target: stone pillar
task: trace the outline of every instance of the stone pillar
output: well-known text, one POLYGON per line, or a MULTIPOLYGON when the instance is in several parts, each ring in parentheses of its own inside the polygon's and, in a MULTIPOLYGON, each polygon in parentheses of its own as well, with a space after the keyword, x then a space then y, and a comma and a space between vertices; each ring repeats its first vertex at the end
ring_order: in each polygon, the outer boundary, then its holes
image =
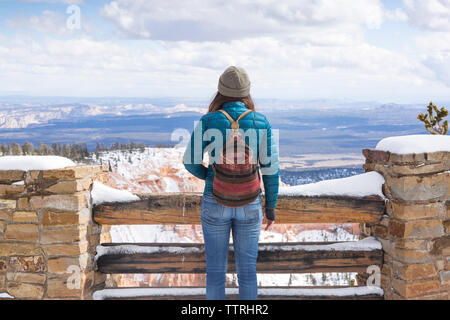
POLYGON ((102 228, 92 220, 92 204, 90 193, 92 182, 96 175, 109 170, 104 166, 77 166, 54 170, 12 171, 0 171, 0 293, 5 292, 18 299, 90 299, 93 291, 104 284, 105 276, 95 272, 93 260, 96 246, 100 243, 102 228))
POLYGON ((382 243, 384 251, 384 264, 382 270, 382 286, 385 292, 385 299, 449 299, 450 281, 450 152, 443 152, 401 155, 374 150, 364 150, 363 153, 366 158, 365 171, 376 171, 382 174, 386 181, 383 187, 383 192, 387 198, 386 207, 386 214, 378 225, 366 225, 364 232, 375 237, 382 243))

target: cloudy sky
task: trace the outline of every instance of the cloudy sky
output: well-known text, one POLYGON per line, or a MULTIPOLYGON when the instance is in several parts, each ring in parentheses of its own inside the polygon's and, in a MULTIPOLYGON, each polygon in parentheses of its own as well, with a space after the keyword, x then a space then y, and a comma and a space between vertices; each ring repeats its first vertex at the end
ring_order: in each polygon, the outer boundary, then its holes
POLYGON ((450 102, 450 0, 165 0, 49 0, 45 1, 33 0, 12 1, 0 0, 0 95, 95 96, 150 97, 177 96, 210 98, 216 89, 218 76, 229 65, 242 66, 249 72, 253 87, 252 92, 255 97, 301 99, 343 99, 402 103, 435 101, 450 102))

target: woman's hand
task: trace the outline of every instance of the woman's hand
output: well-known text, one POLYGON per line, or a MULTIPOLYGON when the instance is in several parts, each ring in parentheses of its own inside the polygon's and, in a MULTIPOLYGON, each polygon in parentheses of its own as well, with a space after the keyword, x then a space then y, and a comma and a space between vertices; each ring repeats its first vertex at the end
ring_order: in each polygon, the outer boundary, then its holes
POLYGON ((265 214, 263 220, 263 224, 266 224, 265 231, 270 230, 274 223, 275 219, 275 212, 274 208, 269 207, 265 207, 265 214))
POLYGON ((263 219, 263 224, 267 224, 265 228, 263 229, 266 231, 270 230, 272 227, 274 223, 274 221, 270 220, 267 219, 265 215, 263 219))

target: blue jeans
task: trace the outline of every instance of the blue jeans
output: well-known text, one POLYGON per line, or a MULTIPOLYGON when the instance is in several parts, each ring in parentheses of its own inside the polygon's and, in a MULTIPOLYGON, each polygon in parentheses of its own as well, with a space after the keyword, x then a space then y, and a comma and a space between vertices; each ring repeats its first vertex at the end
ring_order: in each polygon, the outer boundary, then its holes
POLYGON ((256 264, 258 253, 258 243, 263 216, 260 196, 253 202, 248 205, 237 208, 226 207, 218 204, 211 194, 204 194, 201 205, 201 219, 205 245, 206 261, 206 298, 209 300, 225 300, 225 285, 227 265, 230 234, 230 229, 232 231, 235 261, 238 278, 239 290, 239 299, 248 300, 257 300, 257 285, 256 264))

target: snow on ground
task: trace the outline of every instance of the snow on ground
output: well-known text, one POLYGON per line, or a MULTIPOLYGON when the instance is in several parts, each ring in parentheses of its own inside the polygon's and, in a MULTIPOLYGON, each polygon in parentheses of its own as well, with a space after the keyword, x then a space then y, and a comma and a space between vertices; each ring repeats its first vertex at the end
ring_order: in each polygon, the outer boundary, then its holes
MULTIPOLYGON (((357 283, 356 277, 358 273, 303 273, 281 274, 269 274, 265 273, 263 274, 257 274, 258 286, 263 287, 283 286, 287 287, 292 286, 347 286, 351 285, 353 279, 355 284, 357 283)), ((236 274, 227 274, 227 279, 237 286, 238 282, 236 274)))
POLYGON ((385 181, 382 175, 376 172, 369 172, 363 174, 340 179, 327 180, 305 185, 284 187, 280 187, 279 195, 290 196, 344 196, 361 197, 377 195, 384 198, 382 191, 382 186, 385 182, 385 181))
POLYGON ((14 299, 14 297, 5 292, 4 293, 0 293, 0 299, 14 299))
MULTIPOLYGON (((204 187, 204 181, 198 179, 191 175, 184 167, 182 160, 184 152, 184 148, 146 148, 142 151, 138 150, 124 151, 119 150, 113 151, 101 152, 98 157, 94 157, 93 160, 99 163, 110 163, 113 171, 110 175, 108 185, 121 190, 126 190, 135 193, 174 192, 201 192, 204 187)), ((191 227, 185 226, 175 226, 173 227, 157 225, 139 226, 141 225, 122 225, 118 226, 112 226, 110 232, 113 242, 198 242, 196 230, 187 230, 191 227), (185 235, 181 236, 178 229, 185 235)))
POLYGON ((433 135, 429 134, 427 135, 413 135, 392 137, 386 138, 382 140, 377 144, 376 148, 377 150, 386 151, 393 153, 400 154, 408 154, 429 153, 442 151, 446 151, 450 152, 450 135, 433 135))
MULTIPOLYGON (((258 296, 265 296, 280 295, 289 296, 334 296, 338 297, 349 296, 359 296, 373 294, 381 296, 384 294, 381 288, 373 286, 368 286, 366 287, 332 288, 327 289, 317 288, 264 288, 258 289, 258 296)), ((183 296, 190 295, 206 295, 206 288, 134 288, 132 289, 106 289, 95 292, 93 296, 94 300, 101 300, 109 298, 124 298, 144 296, 166 296, 179 295, 183 296)), ((238 288, 226 288, 226 295, 238 294, 239 292, 238 288)))
POLYGON ((299 233, 295 235, 295 241, 302 242, 326 242, 349 241, 356 241, 359 239, 359 235, 350 233, 341 226, 336 226, 332 232, 325 230, 306 230, 299 233))
POLYGON ((165 182, 166 186, 166 192, 176 193, 181 192, 179 187, 177 181, 172 178, 168 177, 164 177, 163 180, 165 182))
MULTIPOLYGON (((358 240, 358 235, 353 234, 349 232, 340 226, 336 226, 330 230, 325 230, 316 228, 316 229, 300 231, 294 227, 288 228, 285 230, 268 231, 262 230, 260 234, 259 243, 282 242, 325 242, 348 241, 354 241, 358 240)), ((230 238, 230 242, 232 242, 232 238, 230 238)))
POLYGON ((119 226, 112 226, 110 231, 112 242, 119 243, 178 243, 199 243, 203 238, 201 231, 201 226, 177 225, 172 226, 166 225, 121 225, 119 226))
POLYGON ((305 245, 291 244, 287 243, 282 246, 273 246, 266 244, 260 244, 259 251, 274 251, 278 250, 289 251, 298 251, 302 250, 307 251, 364 251, 382 250, 382 244, 373 237, 369 237, 358 241, 353 241, 324 245, 305 245))
MULTIPOLYGON (((172 226, 166 225, 123 225, 119 226, 112 226, 110 231, 112 242, 117 243, 203 243, 203 238, 202 230, 200 225, 176 225, 172 226)), ((348 231, 342 226, 333 226, 326 230, 321 229, 303 230, 294 226, 290 226, 283 231, 270 231, 261 230, 259 243, 278 242, 326 242, 349 241, 357 241, 359 236, 348 231)), ((234 242, 230 234, 230 243, 234 242)))
POLYGON ((0 170, 20 170, 24 171, 33 170, 44 170, 59 169, 67 167, 76 165, 73 161, 67 158, 58 156, 0 156, 0 170))
POLYGON ((92 190, 91 195, 93 200, 93 204, 98 204, 106 202, 117 202, 115 201, 126 202, 139 200, 140 198, 128 191, 115 189, 105 185, 97 181, 94 181, 92 190))
POLYGON ((110 163, 112 170, 108 184, 118 189, 128 190, 134 193, 169 192, 199 192, 203 191, 204 185, 204 181, 196 178, 189 173, 185 168, 183 164, 182 159, 184 152, 184 148, 146 148, 143 151, 139 150, 120 150, 101 152, 97 157, 93 157, 94 161, 100 163, 110 163))

